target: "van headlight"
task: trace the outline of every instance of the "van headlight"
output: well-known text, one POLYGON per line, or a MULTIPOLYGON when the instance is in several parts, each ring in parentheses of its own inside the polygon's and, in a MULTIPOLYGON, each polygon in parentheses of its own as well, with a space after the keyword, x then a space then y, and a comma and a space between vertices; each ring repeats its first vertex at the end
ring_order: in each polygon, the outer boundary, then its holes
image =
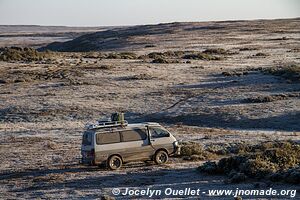
POLYGON ((175 141, 174 144, 174 146, 178 147, 179 145, 178 141, 175 141))

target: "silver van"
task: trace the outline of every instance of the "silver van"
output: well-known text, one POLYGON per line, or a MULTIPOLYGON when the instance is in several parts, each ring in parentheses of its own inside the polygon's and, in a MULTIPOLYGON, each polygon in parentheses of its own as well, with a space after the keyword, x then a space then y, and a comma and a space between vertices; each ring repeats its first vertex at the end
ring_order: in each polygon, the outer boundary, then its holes
POLYGON ((133 124, 121 123, 115 122, 117 123, 109 123, 91 127, 86 130, 83 134, 81 151, 82 159, 82 163, 85 164, 95 165, 106 164, 109 169, 115 170, 120 168, 124 162, 139 161, 154 160, 156 164, 163 164, 167 162, 169 156, 175 155, 180 153, 180 148, 176 139, 173 135, 158 123, 145 123, 133 124))

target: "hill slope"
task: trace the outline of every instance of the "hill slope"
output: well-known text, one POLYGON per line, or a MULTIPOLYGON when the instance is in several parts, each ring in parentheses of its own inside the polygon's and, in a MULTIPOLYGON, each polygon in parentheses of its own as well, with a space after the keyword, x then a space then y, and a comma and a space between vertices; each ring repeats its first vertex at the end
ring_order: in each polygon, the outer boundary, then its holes
POLYGON ((239 35, 251 35, 253 31, 263 34, 278 32, 279 33, 297 33, 300 22, 300 18, 296 19, 261 20, 249 21, 231 21, 209 22, 179 23, 175 23, 152 25, 146 25, 129 27, 117 28, 104 31, 87 34, 66 42, 54 42, 41 49, 42 50, 47 49, 57 51, 72 51, 77 52, 84 51, 127 50, 140 50, 146 46, 154 46, 158 49, 165 48, 182 48, 183 46, 186 48, 197 48, 197 44, 209 44, 211 45, 223 42, 229 42, 235 39, 241 39, 239 35), (212 38, 207 41, 207 37, 212 38))

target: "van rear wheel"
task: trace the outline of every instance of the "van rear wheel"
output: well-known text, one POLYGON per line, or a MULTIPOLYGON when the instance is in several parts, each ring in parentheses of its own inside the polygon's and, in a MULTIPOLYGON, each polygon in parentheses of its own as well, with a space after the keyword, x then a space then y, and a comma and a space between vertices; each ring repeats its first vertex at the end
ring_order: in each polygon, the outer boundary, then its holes
POLYGON ((122 160, 119 156, 115 155, 113 156, 111 156, 108 161, 108 165, 109 169, 114 170, 120 169, 122 165, 122 160))
POLYGON ((161 150, 159 151, 155 154, 155 155, 154 159, 155 163, 159 165, 161 164, 165 164, 168 160, 168 155, 165 151, 161 150))

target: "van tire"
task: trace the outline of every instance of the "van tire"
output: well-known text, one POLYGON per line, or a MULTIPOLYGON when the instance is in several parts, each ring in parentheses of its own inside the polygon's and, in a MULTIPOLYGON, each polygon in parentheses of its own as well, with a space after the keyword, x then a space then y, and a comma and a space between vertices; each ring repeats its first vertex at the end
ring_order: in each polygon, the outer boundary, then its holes
POLYGON ((121 157, 117 155, 115 155, 111 156, 108 160, 107 165, 110 170, 115 170, 120 169, 122 165, 122 161, 121 157))
POLYGON ((162 150, 158 150, 160 151, 157 151, 154 157, 154 159, 155 163, 159 165, 167 163, 168 159, 168 155, 166 151, 162 150))

